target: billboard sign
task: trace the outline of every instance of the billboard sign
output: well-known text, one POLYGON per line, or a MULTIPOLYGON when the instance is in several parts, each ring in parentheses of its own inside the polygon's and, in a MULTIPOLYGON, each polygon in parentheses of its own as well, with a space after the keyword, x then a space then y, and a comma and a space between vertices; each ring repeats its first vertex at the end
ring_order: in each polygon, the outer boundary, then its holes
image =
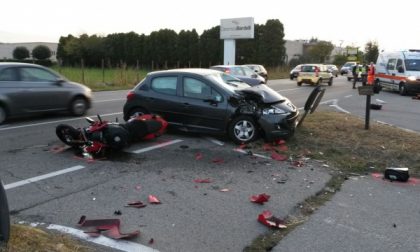
POLYGON ((221 18, 220 31, 220 39, 253 39, 254 37, 254 18, 252 17, 247 17, 245 18, 222 19, 221 18))

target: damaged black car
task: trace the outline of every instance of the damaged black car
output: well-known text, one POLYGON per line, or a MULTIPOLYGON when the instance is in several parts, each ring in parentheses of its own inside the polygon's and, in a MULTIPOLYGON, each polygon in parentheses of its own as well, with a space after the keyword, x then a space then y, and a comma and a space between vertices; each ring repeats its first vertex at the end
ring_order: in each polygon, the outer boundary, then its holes
POLYGON ((279 139, 284 139, 292 136, 296 127, 299 111, 287 98, 279 94, 266 85, 251 86, 232 76, 219 71, 208 69, 176 69, 161 71, 151 72, 127 94, 127 100, 124 106, 124 120, 128 120, 133 114, 141 114, 152 113, 161 115, 171 126, 183 131, 211 134, 227 134, 236 144, 248 143, 262 137, 267 141, 273 141, 279 139))

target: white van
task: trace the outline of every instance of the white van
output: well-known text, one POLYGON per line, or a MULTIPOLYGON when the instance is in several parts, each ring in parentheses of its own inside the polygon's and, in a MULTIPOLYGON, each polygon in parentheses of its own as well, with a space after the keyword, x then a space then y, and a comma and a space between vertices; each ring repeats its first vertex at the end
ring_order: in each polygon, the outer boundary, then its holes
POLYGON ((379 83, 382 87, 397 91, 402 95, 406 95, 409 93, 420 93, 420 50, 409 49, 411 50, 387 52, 383 52, 379 54, 376 65, 375 81, 379 83))

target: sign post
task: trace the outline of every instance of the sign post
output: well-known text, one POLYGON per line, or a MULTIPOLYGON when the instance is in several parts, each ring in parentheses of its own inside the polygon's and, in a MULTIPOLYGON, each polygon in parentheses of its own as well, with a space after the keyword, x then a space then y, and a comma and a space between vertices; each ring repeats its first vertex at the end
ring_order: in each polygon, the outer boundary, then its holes
POLYGON ((373 85, 368 85, 366 86, 362 86, 358 87, 359 96, 360 95, 366 95, 366 104, 365 123, 365 129, 367 130, 369 129, 370 117, 371 98, 372 95, 374 95, 373 85))
POLYGON ((254 19, 251 17, 247 17, 245 18, 221 19, 220 30, 220 39, 224 39, 224 65, 235 65, 235 61, 236 39, 254 39, 254 19))

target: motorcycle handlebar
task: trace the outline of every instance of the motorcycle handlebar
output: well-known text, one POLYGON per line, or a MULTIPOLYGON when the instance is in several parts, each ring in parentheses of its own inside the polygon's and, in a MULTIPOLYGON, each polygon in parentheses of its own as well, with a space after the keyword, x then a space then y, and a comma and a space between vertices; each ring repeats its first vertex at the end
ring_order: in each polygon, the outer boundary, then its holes
POLYGON ((97 116, 100 123, 102 123, 102 120, 99 114, 97 116))

